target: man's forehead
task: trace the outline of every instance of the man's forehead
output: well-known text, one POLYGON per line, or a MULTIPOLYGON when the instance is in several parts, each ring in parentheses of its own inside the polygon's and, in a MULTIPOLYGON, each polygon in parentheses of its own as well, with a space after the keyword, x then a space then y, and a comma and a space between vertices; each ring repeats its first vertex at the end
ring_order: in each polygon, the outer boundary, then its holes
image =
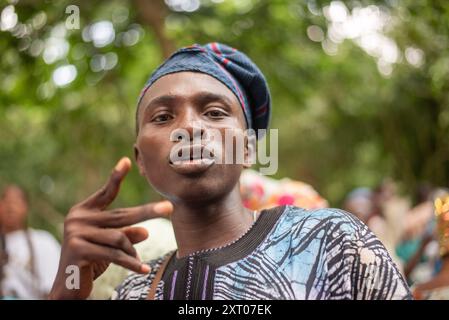
POLYGON ((183 97, 192 97, 196 95, 208 93, 226 97, 233 103, 238 103, 237 99, 231 90, 227 88, 224 84, 213 77, 204 73, 194 72, 180 72, 166 75, 155 81, 145 94, 142 100, 148 103, 155 98, 162 95, 167 95, 183 97))

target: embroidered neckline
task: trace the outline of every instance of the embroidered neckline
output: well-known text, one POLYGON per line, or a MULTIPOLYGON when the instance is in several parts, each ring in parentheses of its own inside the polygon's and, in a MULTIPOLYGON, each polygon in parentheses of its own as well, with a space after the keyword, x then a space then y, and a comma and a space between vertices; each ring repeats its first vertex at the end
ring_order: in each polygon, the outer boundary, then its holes
POLYGON ((259 211, 258 218, 242 235, 228 243, 221 246, 206 249, 198 250, 181 258, 177 257, 177 249, 175 249, 168 265, 167 269, 171 271, 175 269, 182 268, 182 265, 188 265, 189 261, 198 259, 207 261, 216 266, 224 265, 243 258, 256 249, 268 235, 270 231, 274 228, 280 217, 286 210, 288 206, 285 205, 266 209, 259 211))
POLYGON ((220 250, 228 247, 234 244, 239 241, 247 235, 252 230, 259 220, 259 219, 262 215, 263 211, 257 212, 259 211, 255 210, 253 212, 254 220, 246 231, 241 235, 237 238, 221 246, 212 248, 202 249, 189 254, 189 255, 180 258, 176 256, 177 250, 176 248, 176 252, 174 255, 175 260, 177 260, 190 259, 194 257, 202 254, 220 250))

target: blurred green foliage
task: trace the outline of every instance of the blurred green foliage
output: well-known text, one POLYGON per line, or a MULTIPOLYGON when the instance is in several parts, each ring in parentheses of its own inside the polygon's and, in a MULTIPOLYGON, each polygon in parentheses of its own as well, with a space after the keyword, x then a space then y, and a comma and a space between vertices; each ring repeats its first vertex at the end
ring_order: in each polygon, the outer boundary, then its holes
MULTIPOLYGON (((125 155, 133 158, 135 104, 140 91, 150 73, 161 63, 171 48, 210 41, 224 42, 245 52, 257 63, 265 74, 273 94, 272 128, 279 128, 279 170, 275 177, 289 177, 310 183, 334 206, 339 206, 346 193, 356 186, 377 186, 386 176, 396 179, 406 194, 411 195, 419 184, 426 182, 446 187, 449 179, 449 3, 443 0, 365 1, 348 1, 340 2, 304 0, 185 1, 189 6, 179 7, 183 1, 25 1, 11 4, 18 19, 15 29, 0 31, 0 185, 12 182, 22 185, 29 191, 33 205, 32 225, 57 230, 63 216, 71 206, 98 188, 105 180, 117 159, 125 155), (396 61, 384 61, 381 54, 370 52, 368 43, 356 38, 334 39, 330 25, 338 21, 338 14, 345 16, 367 7, 388 17, 381 33, 395 44, 396 61), (89 39, 88 27, 99 21, 111 21, 114 29, 114 40, 102 46, 89 39), (75 80, 61 88, 52 81, 56 68, 73 64, 77 72, 75 80), (80 8, 80 30, 65 29, 66 7, 73 4, 80 8), (50 50, 51 40, 59 44, 60 55, 50 50), (329 17, 329 9, 333 5, 337 16, 329 17), (106 57, 113 62, 107 67, 106 57)), ((133 205, 159 198, 134 168, 123 187, 116 205, 133 205)), ((4 11, 10 4, 5 1, 0 7, 4 11)))

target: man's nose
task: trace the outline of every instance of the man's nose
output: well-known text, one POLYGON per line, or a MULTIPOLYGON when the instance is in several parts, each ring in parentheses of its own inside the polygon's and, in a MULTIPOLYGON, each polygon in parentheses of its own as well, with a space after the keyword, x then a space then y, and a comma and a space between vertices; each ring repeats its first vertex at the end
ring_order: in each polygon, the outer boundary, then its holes
POLYGON ((176 129, 174 133, 177 141, 183 140, 192 142, 193 141, 197 141, 205 138, 205 124, 201 120, 200 116, 195 113, 197 112, 191 111, 186 111, 181 118, 179 124, 178 128, 176 129))

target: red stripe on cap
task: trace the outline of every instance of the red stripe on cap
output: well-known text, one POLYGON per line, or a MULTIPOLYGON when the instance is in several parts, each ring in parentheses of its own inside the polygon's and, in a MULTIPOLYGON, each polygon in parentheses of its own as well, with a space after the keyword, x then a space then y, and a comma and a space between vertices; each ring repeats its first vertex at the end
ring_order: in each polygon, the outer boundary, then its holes
POLYGON ((220 56, 221 54, 221 53, 217 46, 217 43, 215 42, 213 43, 211 43, 211 47, 215 53, 219 54, 220 56))
POLYGON ((229 78, 233 84, 236 89, 238 93, 238 97, 242 106, 243 109, 246 110, 246 104, 245 106, 243 95, 238 84, 236 82, 233 76, 221 65, 214 61, 213 62, 221 68, 229 78))

